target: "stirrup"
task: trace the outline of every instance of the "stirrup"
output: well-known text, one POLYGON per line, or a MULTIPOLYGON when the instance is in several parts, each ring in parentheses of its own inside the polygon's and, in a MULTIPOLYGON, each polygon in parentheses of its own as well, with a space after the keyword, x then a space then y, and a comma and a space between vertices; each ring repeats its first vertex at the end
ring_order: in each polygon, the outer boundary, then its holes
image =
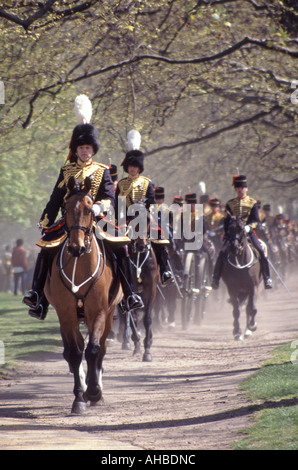
POLYGON ((143 301, 142 301, 141 297, 136 294, 132 294, 128 296, 126 300, 126 307, 128 311, 130 311, 144 307, 143 301), (130 302, 132 303, 130 306, 130 302))
POLYGON ((161 276, 161 281, 162 285, 165 285, 171 281, 173 281, 173 276, 171 272, 169 271, 164 272, 161 276))
POLYGON ((29 290, 27 294, 23 297, 22 302, 26 305, 30 307, 32 309, 36 309, 39 307, 40 303, 40 297, 37 291, 31 290, 29 290), (29 298, 29 295, 33 296, 33 293, 36 297, 36 301, 34 303, 33 300, 29 298))
POLYGON ((40 303, 36 309, 30 309, 28 313, 31 317, 41 320, 44 320, 47 314, 48 308, 46 307, 45 309, 44 306, 41 304, 40 303))

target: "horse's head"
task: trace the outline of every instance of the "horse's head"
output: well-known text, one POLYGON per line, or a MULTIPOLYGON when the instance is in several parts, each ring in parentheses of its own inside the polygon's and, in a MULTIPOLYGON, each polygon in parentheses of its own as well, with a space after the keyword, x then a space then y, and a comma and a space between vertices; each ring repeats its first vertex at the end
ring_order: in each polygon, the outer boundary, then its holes
POLYGON ((148 238, 138 238, 135 240, 133 240, 134 244, 133 245, 134 252, 139 253, 143 253, 149 250, 150 248, 150 242, 148 238))
POLYGON ((68 180, 68 188, 69 192, 65 199, 64 210, 65 223, 68 235, 68 251, 73 257, 78 257, 85 253, 89 249, 90 243, 90 237, 92 233, 93 223, 93 214, 92 210, 93 202, 93 198, 90 193, 91 187, 91 182, 90 178, 86 178, 84 182, 80 185, 73 176, 68 180))
POLYGON ((245 222, 241 217, 235 216, 228 214, 229 220, 228 227, 226 235, 226 238, 229 240, 231 252, 237 256, 242 254, 246 244, 247 239, 245 229, 245 222))

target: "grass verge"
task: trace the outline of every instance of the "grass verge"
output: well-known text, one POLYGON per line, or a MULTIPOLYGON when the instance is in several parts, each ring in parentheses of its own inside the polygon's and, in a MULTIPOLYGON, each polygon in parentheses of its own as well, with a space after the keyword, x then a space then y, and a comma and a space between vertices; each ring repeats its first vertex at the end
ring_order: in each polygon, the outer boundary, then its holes
POLYGON ((277 348, 273 352, 273 359, 265 363, 259 371, 244 381, 240 388, 247 393, 249 399, 254 403, 259 411, 253 417, 255 424, 243 433, 247 436, 237 442, 234 448, 236 450, 298 450, 298 364, 296 351, 298 347, 298 342, 294 342, 277 348))
POLYGON ((33 354, 36 354, 54 350, 62 344, 59 325, 57 315, 50 307, 48 315, 45 321, 39 321, 28 316, 28 308, 22 302, 22 297, 10 294, 0 293, 0 379, 11 375, 17 369, 18 361, 28 358, 33 354))

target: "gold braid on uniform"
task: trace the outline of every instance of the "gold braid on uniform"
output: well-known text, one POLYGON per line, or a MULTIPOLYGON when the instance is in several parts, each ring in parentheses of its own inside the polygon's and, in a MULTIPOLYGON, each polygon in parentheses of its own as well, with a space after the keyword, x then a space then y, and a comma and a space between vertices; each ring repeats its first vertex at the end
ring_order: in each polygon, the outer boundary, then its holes
POLYGON ((140 176, 133 178, 124 178, 118 182, 119 192, 119 196, 126 196, 126 204, 127 208, 135 202, 141 201, 145 197, 150 181, 151 180, 144 176, 140 176))
MULTIPOLYGON (((242 199, 236 198, 229 200, 227 204, 230 208, 234 216, 238 216, 242 218, 244 221, 246 223, 250 214, 251 210, 256 203, 257 201, 251 197, 247 196, 243 198, 242 199)), ((257 224, 256 222, 251 224, 250 224, 252 228, 256 228, 257 224)))
MULTIPOLYGON (((91 195, 95 198, 102 180, 104 171, 110 166, 95 162, 92 162, 92 164, 82 166, 81 168, 75 163, 66 164, 62 168, 64 178, 59 185, 59 187, 67 186, 70 177, 74 176, 79 183, 82 183, 86 177, 90 177, 91 181, 91 195)), ((111 201, 104 201, 100 201, 104 206, 105 210, 108 210, 111 201)), ((67 195, 69 191, 67 189, 67 195)))

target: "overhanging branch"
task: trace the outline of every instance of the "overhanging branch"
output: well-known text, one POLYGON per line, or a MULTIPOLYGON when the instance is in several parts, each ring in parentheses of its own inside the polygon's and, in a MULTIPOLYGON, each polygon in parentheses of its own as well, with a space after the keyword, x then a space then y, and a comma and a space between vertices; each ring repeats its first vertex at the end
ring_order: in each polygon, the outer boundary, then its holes
POLYGON ((262 111, 246 119, 237 122, 225 127, 216 130, 206 135, 200 137, 179 142, 175 144, 171 145, 163 146, 156 149, 150 151, 146 153, 146 157, 154 154, 159 153, 162 151, 171 150, 183 147, 188 145, 192 145, 200 143, 210 139, 216 137, 221 134, 235 129, 244 125, 251 123, 264 117, 276 111, 282 109, 276 104, 273 108, 268 111, 262 111))

